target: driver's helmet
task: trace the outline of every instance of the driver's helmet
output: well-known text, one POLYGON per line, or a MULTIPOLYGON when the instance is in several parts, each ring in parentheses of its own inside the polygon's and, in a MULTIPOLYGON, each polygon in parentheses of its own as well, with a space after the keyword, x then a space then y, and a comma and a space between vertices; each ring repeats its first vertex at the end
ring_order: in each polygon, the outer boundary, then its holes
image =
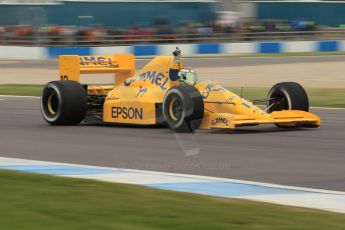
POLYGON ((185 81, 190 82, 197 83, 197 74, 195 70, 191 68, 187 67, 188 68, 184 68, 179 71, 178 76, 180 81, 185 81))

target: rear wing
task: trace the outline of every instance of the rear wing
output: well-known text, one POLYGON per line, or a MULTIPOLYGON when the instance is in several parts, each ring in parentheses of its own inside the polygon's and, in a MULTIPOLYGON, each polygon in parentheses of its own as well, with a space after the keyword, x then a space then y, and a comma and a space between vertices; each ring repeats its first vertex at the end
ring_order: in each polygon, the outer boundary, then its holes
POLYGON ((135 71, 135 62, 134 55, 130 54, 118 54, 114 55, 90 56, 66 55, 59 55, 59 71, 61 80, 69 80, 80 81, 80 74, 93 74, 112 73, 116 75, 115 80, 115 85, 121 84, 125 79, 133 76, 135 71))

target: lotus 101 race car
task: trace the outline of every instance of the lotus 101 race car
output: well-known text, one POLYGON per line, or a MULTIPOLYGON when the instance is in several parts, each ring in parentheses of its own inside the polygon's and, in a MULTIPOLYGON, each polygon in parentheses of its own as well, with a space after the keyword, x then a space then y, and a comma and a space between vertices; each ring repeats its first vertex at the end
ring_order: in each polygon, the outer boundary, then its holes
POLYGON ((321 118, 309 112, 309 106, 308 97, 303 87, 296 82, 283 82, 274 85, 269 92, 267 98, 249 101, 231 92, 224 87, 212 81, 198 81, 197 74, 194 69, 183 67, 180 49, 176 48, 172 56, 157 56, 139 71, 135 72, 135 60, 132 54, 124 54, 97 56, 60 55, 59 63, 60 80, 50 82, 45 85, 41 99, 41 110, 44 120, 52 125, 76 125, 83 121, 100 121, 104 123, 119 124, 150 125, 166 125, 175 132, 192 132, 197 129, 232 129, 245 126, 255 126, 261 124, 274 124, 280 127, 319 127, 321 118), (114 84, 110 86, 96 86, 83 85, 79 83, 81 74, 99 74, 102 73, 114 74, 114 84), (260 108, 256 104, 265 102, 268 106, 264 109, 260 108))

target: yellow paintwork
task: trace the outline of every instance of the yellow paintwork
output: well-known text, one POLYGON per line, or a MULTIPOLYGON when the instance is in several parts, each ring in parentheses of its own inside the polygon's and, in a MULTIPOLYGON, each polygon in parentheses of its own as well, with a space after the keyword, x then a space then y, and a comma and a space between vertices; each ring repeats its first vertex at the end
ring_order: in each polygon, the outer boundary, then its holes
POLYGON ((195 86, 202 94, 204 98, 205 112, 204 118, 200 128, 206 129, 215 128, 231 128, 231 129, 242 126, 252 126, 260 124, 268 124, 277 123, 280 125, 296 126, 298 124, 302 124, 314 126, 320 125, 320 118, 313 114, 302 111, 277 111, 269 114, 255 105, 233 93, 219 85, 212 82, 202 82, 195 85, 195 86))
POLYGON ((116 74, 115 83, 116 86, 121 84, 126 78, 133 76, 135 69, 135 62, 133 54, 118 54, 116 55, 92 56, 64 55, 59 56, 59 74, 61 80, 69 80, 80 81, 80 74, 88 74, 111 73, 116 74))
POLYGON ((170 81, 169 76, 169 72, 170 68, 175 68, 177 67, 173 61, 173 58, 169 56, 160 56, 153 59, 150 63, 134 74, 134 76, 125 80, 125 81, 113 90, 108 93, 104 106, 103 119, 104 122, 113 122, 137 124, 156 124, 156 104, 161 104, 168 89, 177 83, 170 81), (143 109, 143 119, 124 119, 123 116, 118 116, 109 111, 114 107, 122 107, 139 109, 139 110, 143 109))
MULTIPOLYGON (((63 80, 65 75, 70 80, 79 80, 80 74, 87 73, 111 73, 116 74, 114 86, 88 86, 88 93, 98 95, 106 95, 105 102, 103 108, 103 121, 111 123, 124 123, 145 125, 152 124, 157 124, 157 114, 161 113, 156 109, 163 103, 164 97, 169 88, 180 83, 177 81, 170 81, 169 76, 169 69, 182 69, 182 63, 174 63, 173 56, 157 56, 139 71, 135 72, 134 55, 124 54, 122 55, 100 56, 60 56, 60 75, 63 80)), ((208 82, 188 83, 198 89, 203 97, 204 101, 204 117, 200 128, 204 129, 219 128, 233 129, 237 127, 276 123, 282 126, 294 126, 298 125, 315 126, 320 126, 320 118, 314 114, 302 111, 277 111, 270 114, 214 82, 210 81, 208 82)))

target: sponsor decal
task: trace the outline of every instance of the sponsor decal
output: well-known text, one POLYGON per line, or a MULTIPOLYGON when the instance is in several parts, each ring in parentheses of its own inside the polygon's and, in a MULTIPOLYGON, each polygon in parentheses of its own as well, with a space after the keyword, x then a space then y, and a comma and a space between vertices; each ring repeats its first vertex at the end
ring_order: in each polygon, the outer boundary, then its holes
POLYGON ((242 106, 243 106, 249 109, 250 107, 251 109, 251 106, 244 102, 243 101, 242 106))
POLYGON ((225 89, 222 87, 218 87, 220 88, 213 89, 212 92, 220 91, 224 91, 225 89))
POLYGON ((139 91, 136 96, 137 97, 141 95, 141 96, 145 94, 148 90, 149 89, 140 87, 139 91))
POLYGON ((236 97, 236 96, 232 96, 228 98, 225 102, 226 103, 230 103, 228 104, 232 103, 232 102, 236 97))
POLYGON ((118 67, 118 64, 116 64, 112 63, 112 59, 111 58, 103 57, 87 56, 83 56, 81 57, 80 58, 80 65, 98 65, 107 66, 118 67))
POLYGON ((226 118, 222 117, 218 117, 214 119, 213 119, 211 123, 213 125, 219 124, 223 124, 227 126, 229 125, 228 122, 228 120, 226 118))
POLYGON ((125 86, 129 86, 134 82, 138 80, 145 81, 149 81, 150 83, 159 87, 164 91, 167 90, 167 84, 169 80, 162 72, 157 73, 156 71, 148 71, 141 74, 140 74, 139 78, 130 78, 125 80, 124 83, 125 86))
POLYGON ((134 78, 127 78, 126 80, 125 78, 124 84, 125 86, 129 86, 130 85, 137 80, 134 78))
POLYGON ((211 83, 207 85, 204 92, 202 93, 202 97, 205 99, 209 96, 211 92, 222 91, 226 90, 222 87, 213 83, 211 83))
POLYGON ((113 118, 134 119, 143 119, 143 110, 142 108, 128 107, 112 107, 111 111, 112 117, 113 118))
POLYGON ((60 80, 69 80, 68 76, 64 75, 66 76, 60 76, 60 80))
POLYGON ((147 80, 151 82, 151 84, 153 84, 160 87, 163 91, 168 90, 167 89, 166 85, 169 79, 165 76, 162 72, 156 73, 156 71, 147 71, 149 72, 145 72, 140 75, 140 80, 147 81, 147 80))

